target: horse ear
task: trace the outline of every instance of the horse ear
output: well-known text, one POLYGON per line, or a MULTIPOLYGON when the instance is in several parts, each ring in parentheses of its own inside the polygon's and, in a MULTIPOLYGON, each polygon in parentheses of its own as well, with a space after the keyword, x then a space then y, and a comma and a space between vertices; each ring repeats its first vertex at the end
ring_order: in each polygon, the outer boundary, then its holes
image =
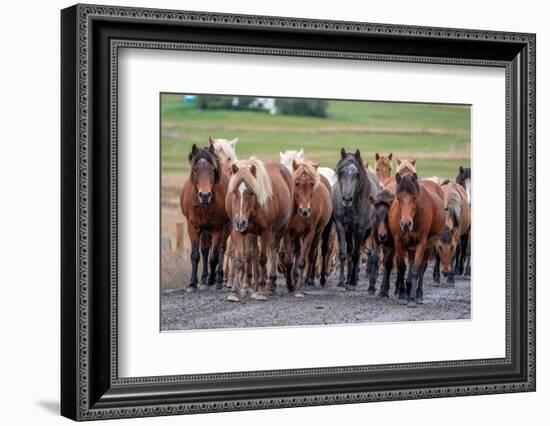
POLYGON ((418 177, 417 178, 417 174, 415 172, 414 174, 413 172, 412 177, 413 182, 416 182, 418 177))
POLYGON ((398 172, 395 176, 396 182, 398 184, 399 184, 401 180, 401 176, 398 172))
POLYGON ((416 163, 416 159, 412 160, 411 159, 411 163, 414 167, 416 163))
POLYGON ((236 138, 229 142, 230 146, 233 148, 235 148, 239 140, 239 139, 237 136, 236 138))
POLYGON ((214 145, 215 141, 211 136, 209 136, 208 141, 209 141, 209 145, 212 146, 214 145))
POLYGON ((388 156, 388 158, 391 162, 392 158, 392 154, 391 152, 388 156))
POLYGON ((380 156, 377 152, 375 155, 375 159, 377 162, 380 158, 380 156))
POLYGON ((210 144, 208 150, 211 154, 216 155, 216 152, 213 144, 210 144))
POLYGON ((341 148, 341 157, 342 159, 345 158, 345 157, 347 154, 344 148, 341 148))
POLYGON ((320 165, 320 164, 319 162, 315 162, 310 164, 316 169, 318 169, 320 165))
POLYGON ((359 149, 356 149, 355 156, 358 160, 361 160, 361 155, 359 149))
POLYGON ((251 165, 250 167, 250 171, 253 176, 256 177, 256 167, 255 165, 251 165))
POLYGON ((188 160, 191 162, 193 158, 198 152, 198 146, 197 148, 196 144, 193 144, 191 151, 188 156, 188 160))
POLYGON ((401 160, 399 159, 397 159, 397 165, 399 166, 401 164, 401 160))
POLYGON ((302 160, 304 157, 304 151, 303 146, 298 153, 298 155, 302 160))
POLYGON ((234 162, 231 167, 231 170, 233 174, 237 174, 239 170, 239 168, 234 162))
POLYGON ((462 173, 460 174, 464 173, 464 169, 461 165, 459 168, 459 173, 462 173))
POLYGON ((292 163, 293 170, 297 170, 299 166, 299 164, 295 161, 297 160, 293 160, 292 163))

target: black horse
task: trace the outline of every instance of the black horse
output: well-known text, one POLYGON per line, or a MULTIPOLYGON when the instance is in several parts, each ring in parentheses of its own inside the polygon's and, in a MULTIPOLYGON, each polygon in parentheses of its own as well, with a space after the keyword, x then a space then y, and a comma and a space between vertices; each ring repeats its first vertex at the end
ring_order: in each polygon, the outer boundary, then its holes
POLYGON ((369 198, 370 192, 370 183, 358 149, 354 154, 348 154, 343 147, 341 153, 341 158, 336 168, 337 181, 332 190, 333 212, 334 223, 338 236, 339 245, 340 277, 338 286, 345 286, 349 290, 354 290, 358 280, 360 262, 361 248, 371 232, 370 224, 372 205, 369 198), (345 279, 345 267, 347 263, 349 271, 345 279))

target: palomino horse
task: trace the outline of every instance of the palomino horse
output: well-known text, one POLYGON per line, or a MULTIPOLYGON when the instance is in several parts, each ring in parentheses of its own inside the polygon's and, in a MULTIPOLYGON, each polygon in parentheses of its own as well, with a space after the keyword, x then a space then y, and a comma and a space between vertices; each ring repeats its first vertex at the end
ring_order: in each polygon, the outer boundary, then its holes
POLYGON ((225 204, 227 213, 233 223, 231 234, 232 243, 234 247, 233 266, 235 270, 235 281, 228 297, 229 301, 240 301, 240 294, 241 274, 243 267, 246 235, 251 234, 258 235, 260 240, 258 290, 253 294, 253 298, 260 300, 266 300, 269 293, 274 290, 276 283, 277 256, 280 242, 292 215, 293 184, 291 175, 285 167, 278 163, 270 162, 265 163, 252 156, 249 160, 240 161, 232 165, 232 176, 230 180, 225 204), (268 253, 270 257, 269 289, 266 289, 267 261, 268 253))
MULTIPOLYGON (((257 236, 253 234, 249 234, 246 239, 245 252, 245 260, 241 280, 245 280, 245 285, 248 286, 253 282, 257 282, 258 274, 258 247, 257 236)), ((239 137, 232 140, 222 139, 215 139, 209 136, 209 143, 214 149, 220 160, 223 172, 230 177, 231 171, 231 166, 238 161, 235 150, 239 137)), ((233 252, 233 245, 230 238, 228 238, 226 250, 223 263, 224 279, 228 287, 232 287, 234 279, 234 271, 230 264, 233 252)))
MULTIPOLYGON (((305 156, 303 148, 301 148, 300 151, 288 150, 283 153, 279 152, 280 158, 280 162, 293 174, 292 164, 294 160, 299 163, 305 161, 305 156)), ((336 182, 336 177, 335 172, 331 168, 325 167, 318 167, 317 172, 326 178, 330 184, 331 188, 336 182)))
MULTIPOLYGON (((390 275, 393 267, 394 255, 395 254, 394 241, 389 226, 389 211, 395 199, 394 193, 388 189, 382 189, 377 193, 375 197, 371 197, 371 202, 374 208, 371 225, 372 231, 371 236, 376 243, 383 251, 384 267, 384 276, 380 291, 379 296, 384 297, 389 297, 390 275)), ((378 273, 378 260, 373 265, 371 271, 369 289, 375 290, 375 286, 378 273)))
POLYGON ((416 174, 416 159, 411 160, 407 159, 402 160, 398 159, 397 160, 397 166, 396 173, 402 176, 409 174, 409 175, 416 174))
POLYGON ((389 219, 390 229, 395 242, 395 246, 398 268, 397 285, 399 289, 399 298, 401 302, 405 300, 404 274, 406 269, 405 256, 407 251, 409 256, 410 273, 411 281, 407 280, 408 305, 413 307, 422 302, 423 296, 422 284, 424 273, 435 243, 439 238, 445 225, 445 213, 443 205, 443 194, 441 188, 431 181, 418 181, 416 173, 401 176, 397 172, 396 177, 397 184, 396 199, 390 208, 389 219))
MULTIPOLYGON (((180 196, 180 204, 182 212, 187 221, 187 228, 192 247, 191 254, 192 270, 190 283, 186 290, 193 291, 197 288, 197 269, 200 257, 198 246, 202 245, 203 253, 203 262, 206 267, 208 253, 211 245, 209 285, 216 283, 216 288, 221 289, 223 278, 223 261, 227 238, 230 230, 230 221, 225 209, 225 203, 228 181, 227 176, 221 172, 221 166, 212 146, 200 149, 194 144, 188 157, 191 167, 191 172, 190 176, 183 186, 180 196)), ((204 282, 201 284, 206 285, 206 276, 203 275, 204 282)))
MULTIPOLYGON (((332 205, 330 184, 326 178, 318 173, 319 164, 305 161, 299 163, 294 160, 292 164, 293 170, 292 177, 294 184, 293 214, 284 236, 285 255, 284 260, 284 270, 288 289, 297 297, 304 297, 304 269, 307 263, 306 277, 309 279, 314 277, 319 244, 323 233, 332 216, 332 205)), ((325 264, 327 253, 328 240, 323 242, 322 253, 322 259, 321 282, 325 282, 325 264)))
POLYGON ((333 217, 338 235, 339 245, 340 275, 339 286, 344 286, 344 281, 348 290, 354 290, 358 280, 360 259, 362 247, 370 232, 370 219, 372 207, 369 197, 371 190, 371 185, 358 149, 354 154, 348 154, 342 147, 341 158, 336 168, 337 182, 332 189, 333 211, 333 217), (345 268, 348 258, 352 260, 348 265, 347 279, 345 277, 345 268))
POLYGON ((441 186, 444 196, 444 203, 446 215, 446 223, 442 234, 440 238, 436 243, 436 255, 433 273, 434 282, 439 283, 440 279, 440 262, 443 275, 447 277, 447 282, 454 285, 454 277, 456 270, 460 273, 461 259, 463 259, 463 254, 460 245, 461 241, 468 238, 471 223, 470 210, 465 190, 458 184, 453 182, 449 182, 441 186))
MULTIPOLYGON (((459 168, 459 173, 456 179, 456 183, 460 184, 464 188, 466 192, 468 203, 471 209, 471 168, 465 168, 461 166, 459 168)), ((470 269, 470 250, 471 242, 470 240, 471 236, 469 233, 467 241, 461 241, 461 248, 463 248, 464 256, 466 260, 466 267, 465 265, 464 275, 469 276, 471 272, 470 269)))

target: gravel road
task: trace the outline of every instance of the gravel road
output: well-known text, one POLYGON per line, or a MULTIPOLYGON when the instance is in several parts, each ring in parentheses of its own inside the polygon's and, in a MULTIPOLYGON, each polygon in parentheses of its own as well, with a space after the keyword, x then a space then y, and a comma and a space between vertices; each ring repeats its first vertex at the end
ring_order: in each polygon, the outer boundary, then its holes
MULTIPOLYGON (((383 299, 375 295, 369 295, 367 291, 368 284, 362 274, 356 291, 347 291, 336 287, 336 273, 330 278, 325 288, 316 287, 308 289, 306 296, 301 299, 289 296, 283 281, 279 279, 276 294, 267 301, 259 301, 247 298, 238 303, 226 301, 227 290, 208 289, 186 294, 184 289, 166 290, 161 293, 161 331, 221 328, 267 327, 356 323, 470 319, 470 278, 456 277, 454 287, 447 285, 443 276, 441 286, 433 286, 431 264, 425 274, 424 285, 424 303, 414 308, 399 304, 397 298, 393 294, 395 274, 391 276, 390 299, 383 299)), ((382 278, 380 274, 377 284, 377 292, 382 278)))

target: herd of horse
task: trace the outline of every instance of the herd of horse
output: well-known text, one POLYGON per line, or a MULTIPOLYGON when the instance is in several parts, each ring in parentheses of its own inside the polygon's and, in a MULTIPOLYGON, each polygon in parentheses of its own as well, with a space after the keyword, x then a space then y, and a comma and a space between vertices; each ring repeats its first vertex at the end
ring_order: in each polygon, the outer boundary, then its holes
POLYGON ((352 291, 358 284, 362 262, 366 259, 366 275, 369 283, 368 292, 375 295, 380 266, 384 271, 379 293, 380 297, 389 297, 390 277, 393 268, 397 270, 395 294, 400 302, 412 307, 423 301, 423 277, 430 259, 435 258, 433 273, 434 283, 440 283, 440 273, 452 286, 456 274, 470 275, 471 176, 470 169, 461 167, 455 182, 435 177, 420 179, 416 173, 416 160, 398 160, 395 174, 392 168, 392 154, 375 156, 375 171, 362 159, 360 151, 348 152, 342 147, 337 166, 333 169, 308 160, 303 150, 280 153, 280 161, 263 161, 255 157, 238 161, 236 150, 238 140, 213 139, 209 137, 208 147, 200 148, 194 144, 189 154, 190 174, 181 191, 180 202, 191 243, 191 277, 187 292, 195 291, 198 286, 198 266, 202 256, 201 287, 230 288, 226 299, 236 302, 247 296, 257 300, 267 300, 275 291, 278 274, 284 276, 288 292, 297 297, 305 297, 307 287, 315 285, 315 278, 324 288, 328 277, 339 267, 338 286, 352 291))

